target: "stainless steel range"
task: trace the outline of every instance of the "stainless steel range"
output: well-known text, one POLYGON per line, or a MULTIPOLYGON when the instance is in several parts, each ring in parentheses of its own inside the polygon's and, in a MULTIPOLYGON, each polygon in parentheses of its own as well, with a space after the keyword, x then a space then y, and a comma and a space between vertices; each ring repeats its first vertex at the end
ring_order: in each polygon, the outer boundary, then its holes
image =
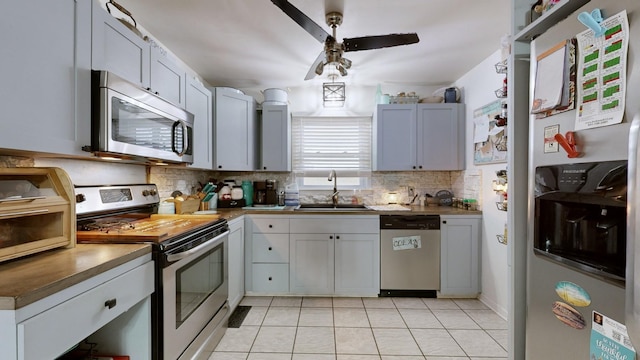
POLYGON ((157 188, 154 184, 107 186, 76 186, 77 242, 82 243, 150 243, 153 248, 153 257, 156 264, 155 279, 155 291, 152 297, 152 349, 153 359, 191 359, 214 349, 225 332, 229 315, 227 273, 227 246, 229 229, 226 221, 214 215, 165 215, 157 214, 159 199, 157 188))

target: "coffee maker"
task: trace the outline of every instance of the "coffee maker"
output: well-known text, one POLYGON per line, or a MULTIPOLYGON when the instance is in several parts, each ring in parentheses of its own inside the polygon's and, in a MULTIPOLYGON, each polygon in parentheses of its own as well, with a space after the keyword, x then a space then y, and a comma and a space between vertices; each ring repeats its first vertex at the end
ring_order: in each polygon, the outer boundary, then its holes
POLYGON ((277 180, 267 180, 263 181, 254 181, 254 191, 253 206, 275 206, 278 204, 277 185, 277 180))

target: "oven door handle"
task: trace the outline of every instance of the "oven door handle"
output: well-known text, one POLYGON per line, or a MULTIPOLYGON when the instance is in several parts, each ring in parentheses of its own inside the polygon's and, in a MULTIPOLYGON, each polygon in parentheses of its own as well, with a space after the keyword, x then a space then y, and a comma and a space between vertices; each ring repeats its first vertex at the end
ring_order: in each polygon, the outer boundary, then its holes
POLYGON ((220 239, 227 236, 230 232, 228 230, 223 233, 217 236, 211 240, 203 243, 195 247, 185 251, 173 254, 167 254, 165 259, 169 262, 175 262, 181 260, 190 256, 198 252, 207 247, 216 246, 220 239))

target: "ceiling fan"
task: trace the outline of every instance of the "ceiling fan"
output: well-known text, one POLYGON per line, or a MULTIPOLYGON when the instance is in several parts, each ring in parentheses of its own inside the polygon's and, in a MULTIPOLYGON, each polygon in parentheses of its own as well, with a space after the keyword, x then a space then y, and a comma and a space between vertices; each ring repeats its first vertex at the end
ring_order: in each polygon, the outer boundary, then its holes
POLYGON ((324 48, 314 62, 304 80, 312 79, 316 75, 322 75, 325 65, 329 64, 334 65, 341 75, 345 76, 352 63, 349 59, 343 57, 343 52, 367 50, 418 43, 419 39, 417 33, 395 34, 349 38, 344 38, 342 44, 336 40, 336 30, 338 26, 342 24, 343 16, 341 12, 331 12, 327 13, 325 18, 327 25, 332 28, 332 34, 329 33, 294 6, 286 0, 270 0, 287 15, 320 42, 324 44, 324 48))

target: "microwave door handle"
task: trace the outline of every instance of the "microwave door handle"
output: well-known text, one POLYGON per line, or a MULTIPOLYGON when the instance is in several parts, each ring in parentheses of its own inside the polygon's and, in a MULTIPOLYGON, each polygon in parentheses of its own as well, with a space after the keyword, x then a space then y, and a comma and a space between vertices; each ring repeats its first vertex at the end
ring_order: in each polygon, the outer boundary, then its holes
POLYGON ((172 151, 176 153, 179 156, 183 156, 186 151, 187 151, 188 147, 188 129, 186 124, 183 120, 179 120, 174 122, 173 126, 172 135, 172 151), (176 128, 180 125, 182 129, 182 148, 179 152, 176 148, 176 128))

